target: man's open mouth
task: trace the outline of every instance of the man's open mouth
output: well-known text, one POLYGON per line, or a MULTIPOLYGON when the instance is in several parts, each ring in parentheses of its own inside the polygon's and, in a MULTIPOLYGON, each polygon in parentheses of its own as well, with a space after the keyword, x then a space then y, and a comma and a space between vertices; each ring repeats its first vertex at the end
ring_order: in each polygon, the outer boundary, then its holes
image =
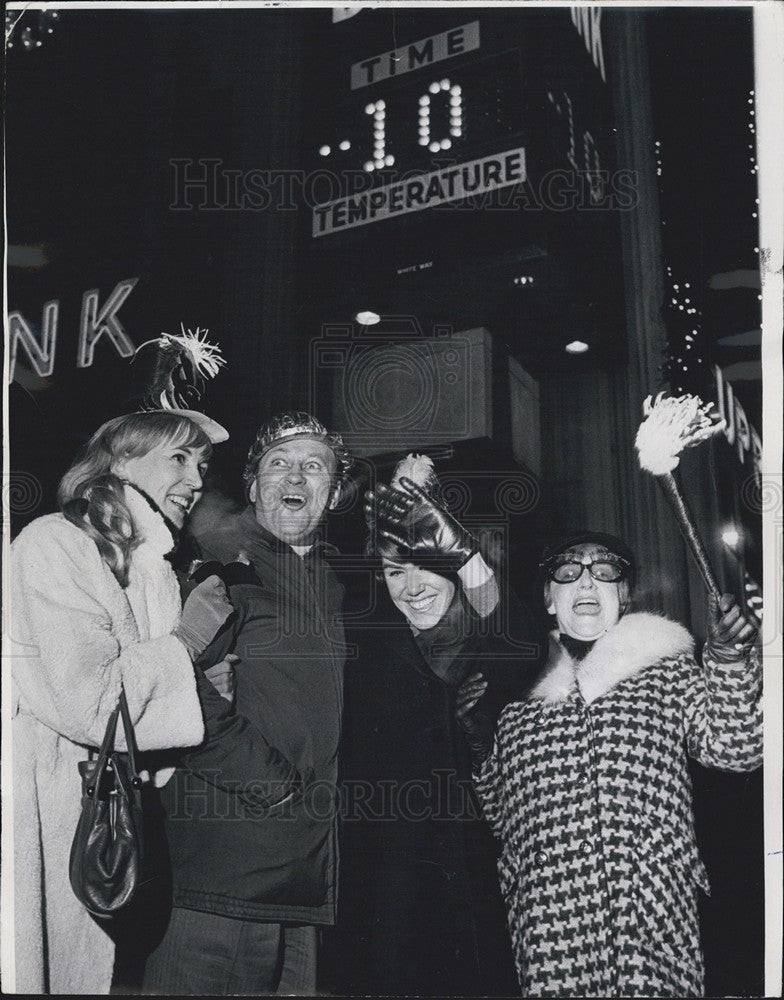
POLYGON ((298 510, 305 506, 307 501, 305 496, 300 494, 284 494, 281 499, 283 504, 290 510, 298 510))

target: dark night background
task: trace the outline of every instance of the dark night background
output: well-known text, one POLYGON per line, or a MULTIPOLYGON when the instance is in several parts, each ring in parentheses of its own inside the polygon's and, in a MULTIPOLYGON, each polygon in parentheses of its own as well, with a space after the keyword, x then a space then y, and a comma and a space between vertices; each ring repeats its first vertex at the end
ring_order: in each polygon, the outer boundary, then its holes
MULTIPOLYGON (((46 456, 62 455, 62 464, 97 418, 115 411, 127 368, 104 337, 91 369, 75 369, 76 338, 83 291, 97 287, 102 303, 119 279, 138 276, 139 282, 118 314, 134 343, 184 324, 210 328, 232 364, 211 389, 210 403, 218 418, 231 414, 238 441, 244 442, 262 418, 306 394, 293 359, 305 361, 308 342, 323 321, 349 321, 357 299, 318 296, 313 287, 340 236, 326 250, 307 238, 310 213, 284 194, 282 181, 272 188, 271 206, 258 210, 170 210, 175 197, 175 159, 220 159, 225 168, 298 171, 311 162, 317 139, 313 96, 320 84, 310 55, 330 26, 328 11, 136 12, 65 11, 39 49, 27 52, 18 44, 7 54, 8 216, 9 244, 43 248, 45 266, 9 268, 9 305, 35 326, 45 300, 61 300, 55 371, 43 386, 33 377, 28 400, 13 399, 59 443, 46 456)), ((711 290, 713 275, 755 267, 755 180, 749 169, 749 95, 753 82, 750 11, 722 9, 706 11, 662 9, 640 13, 647 29, 655 136, 661 144, 660 192, 664 256, 675 281, 690 281, 703 315, 704 362, 759 363, 758 289, 711 290)), ((472 266, 444 267, 438 295, 461 306, 430 311, 459 323, 463 317, 466 281, 485 296, 483 318, 533 374, 623 363, 623 333, 590 357, 564 357, 554 318, 565 298, 583 298, 611 299, 612 277, 590 270, 593 248, 553 265, 567 270, 566 286, 521 307, 507 287, 516 262, 502 271, 512 243, 498 228, 498 212, 472 249, 472 266), (520 335, 520 312, 542 317, 525 343, 520 335), (482 273, 496 268, 496 285, 482 273)), ((434 228, 432 211, 355 230, 358 257, 366 246, 383 255, 399 238, 394 225, 429 242, 408 257, 447 256, 452 236, 448 212, 434 228)), ((751 367, 738 390, 751 422, 761 427, 760 378, 751 367)), ((537 240, 538 213, 528 214, 523 249, 537 240)), ((366 272, 347 289, 365 291, 373 278, 366 272)), ((700 372, 694 372, 687 388, 700 388, 700 372)), ((667 315, 674 337, 681 317, 667 315)), ((356 269, 357 260, 346 255, 344 271, 356 269)), ((416 309, 427 329, 426 302, 416 309)), ((398 300, 412 293, 401 279, 398 300)), ((612 308, 594 300, 590 310, 612 308)))
MULTIPOLYGON (((560 379, 620 377, 628 361, 618 220, 607 217, 526 217, 524 233, 505 215, 422 212, 314 241, 309 234, 310 212, 296 191, 286 197, 282 181, 272 189, 271 204, 260 208, 177 207, 172 159, 215 159, 236 170, 301 171, 319 166, 315 152, 330 104, 323 84, 332 53, 329 11, 64 11, 56 22, 41 22, 41 48, 12 47, 6 62, 8 305, 38 331, 44 302, 61 301, 54 372, 43 380, 32 372, 20 347, 16 380, 10 385, 11 484, 19 480, 12 530, 54 508, 56 484, 82 441, 104 420, 123 409, 128 364, 103 337, 90 368, 75 367, 82 293, 99 288, 102 304, 120 279, 139 278, 118 316, 134 345, 179 326, 208 328, 230 363, 209 388, 208 411, 232 430, 232 440, 215 455, 214 484, 238 500, 238 471, 256 427, 279 409, 307 408, 312 401, 308 372, 311 343, 325 323, 351 323, 352 311, 375 294, 387 313, 415 313, 426 332, 440 318, 458 329, 484 324, 553 398, 560 379), (576 327, 595 338, 595 351, 570 357, 562 349, 576 327), (433 260, 427 282, 396 276, 398 266, 433 260), (535 290, 525 299, 510 282, 523 266, 538 276, 535 290), (25 260, 14 248, 37 248, 40 256, 25 260)), ((647 43, 650 106, 661 173, 657 176, 664 285, 661 383, 705 393, 712 363, 727 371, 751 423, 762 431, 758 286, 718 275, 756 272, 756 180, 753 170, 753 72, 751 10, 734 8, 638 10, 647 43), (670 285, 689 283, 701 323, 687 371, 675 362, 690 326, 670 296, 670 285)), ((703 911, 709 995, 761 995, 763 961, 761 776, 722 775, 694 768, 698 825, 714 890, 703 911)), ((540 479, 542 503, 521 517, 511 542, 517 584, 530 590, 531 568, 544 538, 571 527, 559 499, 571 487, 549 471, 546 454, 540 479)), ((444 470, 514 467, 503 432, 475 447, 458 443, 444 455, 444 470)), ((336 539, 348 553, 361 550, 361 515, 356 502, 336 530, 336 539)), ((416 39, 430 32, 427 12, 402 11, 395 29, 416 39)), ((559 13, 576 80, 587 57, 564 12, 559 13)), ((613 106, 608 100, 594 126, 611 150, 613 106)), ((546 140, 545 109, 533 100, 525 112, 546 140)), ((745 567, 761 582, 754 523, 745 567)), ((387 14, 377 13, 378 38, 388 35, 387 14)), ((504 428, 512 417, 499 404, 496 425, 504 428)), ((374 472, 360 462, 360 488, 374 472)), ((510 23, 530 12, 498 13, 510 23)), ((393 47, 373 40, 368 53, 393 47)), ((361 32, 363 13, 347 31, 361 32)), ((718 457, 729 469, 729 447, 718 457)), ((557 12, 536 13, 541 24, 557 12)), ((477 13, 465 7, 460 24, 477 13)))

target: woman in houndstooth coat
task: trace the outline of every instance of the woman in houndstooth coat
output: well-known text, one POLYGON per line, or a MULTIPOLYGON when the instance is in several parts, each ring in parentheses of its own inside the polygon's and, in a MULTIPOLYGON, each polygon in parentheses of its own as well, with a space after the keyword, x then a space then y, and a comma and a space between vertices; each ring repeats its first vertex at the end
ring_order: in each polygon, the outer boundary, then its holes
MULTIPOLYGON (((696 843, 687 755, 708 767, 745 772, 761 765, 761 669, 753 644, 757 635, 729 594, 713 604, 710 629, 701 664, 695 659, 693 638, 683 626, 647 612, 624 615, 635 561, 626 544, 610 536, 583 532, 552 550, 543 564, 549 578, 544 588, 548 611, 557 617, 560 632, 552 633, 547 666, 527 699, 508 706, 500 717, 494 744, 473 755, 477 787, 488 821, 504 843, 499 869, 523 996, 703 996, 703 966, 697 911, 697 890, 710 891, 696 843)), ((474 676, 461 689, 457 711, 467 728, 482 679, 474 676)))

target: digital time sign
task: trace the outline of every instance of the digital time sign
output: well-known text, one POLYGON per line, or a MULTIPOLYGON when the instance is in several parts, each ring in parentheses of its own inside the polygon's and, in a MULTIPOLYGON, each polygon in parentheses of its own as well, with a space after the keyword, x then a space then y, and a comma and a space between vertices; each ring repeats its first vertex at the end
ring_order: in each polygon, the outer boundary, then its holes
POLYGON ((391 78, 372 85, 366 91, 352 92, 323 126, 318 151, 325 164, 341 169, 347 167, 372 172, 393 166, 403 169, 431 169, 434 154, 451 152, 451 157, 460 157, 460 151, 473 149, 484 139, 511 135, 520 130, 520 118, 515 96, 521 91, 521 69, 517 52, 507 52, 459 66, 430 67, 404 82, 391 78))
POLYGON ((512 343, 526 339, 532 346, 545 328, 598 326, 617 305, 617 286, 606 295, 599 286, 619 263, 617 212, 634 204, 633 178, 615 168, 610 68, 604 40, 603 10, 597 8, 373 9, 313 32, 309 54, 313 84, 306 96, 304 148, 317 197, 309 207, 309 234, 314 291, 325 303, 362 297, 385 311, 431 311, 457 324, 480 323, 503 334, 512 343), (512 288, 528 292, 516 319, 512 288))
MULTIPOLYGON (((503 51, 487 54, 487 48, 498 48, 499 35, 476 20, 355 62, 343 69, 343 91, 324 115, 320 116, 311 152, 315 161, 334 171, 361 171, 378 176, 380 185, 407 171, 431 171, 443 164, 480 158, 482 152, 502 152, 504 140, 515 138, 535 143, 533 164, 567 168, 589 177, 591 203, 601 203, 609 159, 602 151, 604 124, 585 112, 583 86, 566 88, 562 66, 554 61, 545 67, 549 73, 532 73, 532 55, 524 35, 515 47, 507 43, 503 51)), ((607 89, 599 20, 578 8, 572 18, 576 36, 585 34, 601 89, 607 89)), ((320 235, 325 228, 314 226, 314 235, 320 235)))

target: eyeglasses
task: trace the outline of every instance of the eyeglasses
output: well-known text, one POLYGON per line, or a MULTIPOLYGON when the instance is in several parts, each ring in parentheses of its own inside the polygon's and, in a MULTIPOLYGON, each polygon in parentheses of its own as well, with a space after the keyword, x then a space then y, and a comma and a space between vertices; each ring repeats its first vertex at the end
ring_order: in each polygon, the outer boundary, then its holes
POLYGON ((626 577, 629 567, 628 562, 619 557, 615 559, 600 558, 587 562, 568 560, 547 565, 546 570, 551 580, 557 583, 569 583, 574 582, 580 578, 584 570, 588 569, 593 579, 602 582, 616 582, 626 577))

